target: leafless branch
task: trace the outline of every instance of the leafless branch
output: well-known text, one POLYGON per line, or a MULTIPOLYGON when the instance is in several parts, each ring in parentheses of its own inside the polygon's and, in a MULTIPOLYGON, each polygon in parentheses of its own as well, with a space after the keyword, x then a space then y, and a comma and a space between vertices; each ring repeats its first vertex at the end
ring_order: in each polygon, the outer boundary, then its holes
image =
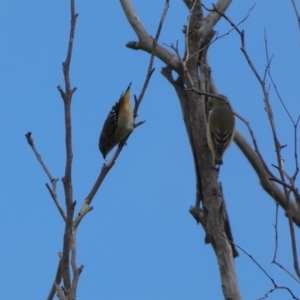
MULTIPOLYGON (((148 33, 142 24, 135 12, 130 0, 119 0, 122 6, 125 14, 130 24, 138 37, 139 41, 132 41, 127 43, 126 47, 136 50, 143 50, 151 54, 153 47, 153 39, 148 33)), ((162 60, 165 64, 172 66, 172 69, 179 73, 182 72, 181 65, 178 61, 175 55, 173 54, 165 48, 158 44, 157 44, 155 52, 155 56, 162 60)))
MULTIPOLYGON (((280 94, 274 81, 269 67, 268 69, 267 67, 267 72, 278 97, 286 113, 290 119, 293 124, 295 124, 292 117, 287 108, 280 94)), ((264 36, 265 48, 267 61, 270 61, 268 50, 268 46, 266 30, 264 30, 264 36)))
POLYGON ((281 289, 281 290, 285 290, 290 294, 293 299, 298 300, 300 299, 296 297, 288 287, 282 286, 275 286, 275 287, 266 292, 264 296, 258 299, 259 300, 265 299, 268 298, 269 294, 270 294, 275 291, 281 289))
POLYGON ((64 188, 67 213, 63 245, 63 251, 61 268, 62 270, 62 275, 64 282, 64 288, 67 293, 70 293, 71 286, 70 269, 70 260, 69 256, 72 240, 72 226, 74 211, 74 209, 76 202, 73 202, 72 173, 72 162, 73 158, 72 143, 72 134, 71 111, 71 100, 76 88, 71 88, 70 75, 70 66, 74 42, 75 29, 76 25, 76 20, 78 16, 75 12, 75 0, 70 0, 70 8, 71 16, 69 40, 66 58, 62 64, 65 84, 65 91, 59 86, 57 87, 63 100, 64 106, 65 132, 66 157, 65 174, 62 180, 64 188))
POLYGON ((71 259, 71 263, 73 274, 72 284, 71 287, 70 292, 69 299, 76 299, 76 294, 79 277, 81 273, 84 266, 82 265, 78 268, 77 269, 76 262, 76 230, 73 226, 72 231, 72 242, 71 259))
MULTIPOLYGON (((59 286, 59 285, 61 281, 61 273, 62 257, 62 253, 59 253, 59 258, 60 258, 54 282, 47 298, 47 300, 52 300, 54 297, 56 293, 57 293, 60 299, 61 299, 59 295, 63 292, 62 291, 59 286)), ((63 297, 62 299, 64 299, 63 297)))
MULTIPOLYGON (((274 287, 267 292, 264 297, 258 299, 263 299, 267 298, 267 295, 272 292, 279 289, 283 289, 289 292, 290 295, 295 299, 299 300, 292 292, 288 287, 284 286, 278 286, 275 281, 264 268, 255 258, 240 246, 236 245, 238 244, 233 243, 235 247, 236 247, 239 249, 254 262, 254 263, 266 276, 271 282, 272 283, 274 287)), ((227 238, 224 234, 223 237, 227 239, 227 238)), ((221 233, 220 233, 221 235, 223 234, 221 233)), ((230 242, 232 242, 231 240, 230 242)))
POLYGON ((134 128, 137 128, 138 127, 146 122, 147 121, 144 120, 140 121, 134 124, 134 128))
POLYGON ((260 159, 265 169, 269 174, 271 177, 275 177, 274 176, 268 167, 263 158, 259 150, 254 133, 249 122, 244 118, 240 115, 238 113, 234 112, 235 115, 246 125, 251 136, 255 151, 260 159))
MULTIPOLYGON (((198 36, 205 39, 207 37, 206 34, 211 31, 220 19, 222 17, 214 10, 210 10, 208 15, 205 18, 203 24, 201 24, 197 30, 198 36)), ((216 7, 217 10, 222 12, 225 13, 225 12, 230 5, 232 1, 233 0, 218 0, 217 4, 213 7, 216 7)))
MULTIPOLYGON (((75 0, 70 0, 70 13, 71 17, 69 38, 66 59, 62 64, 64 77, 65 89, 64 91, 60 85, 57 88, 63 100, 64 108, 65 132, 66 157, 65 172, 63 179, 62 178, 65 195, 66 211, 67 211, 65 220, 66 222, 63 243, 63 252, 59 263, 55 281, 51 289, 47 299, 49 300, 53 299, 55 289, 57 292, 60 298, 62 294, 59 285, 62 276, 64 283, 63 289, 64 293, 72 296, 76 294, 77 283, 75 287, 71 285, 70 266, 70 250, 76 248, 75 241, 73 237, 72 226, 73 222, 74 210, 76 203, 73 199, 72 174, 72 162, 73 158, 72 143, 72 133, 71 110, 71 105, 72 97, 77 88, 71 88, 70 73, 70 67, 74 42, 76 22, 78 15, 75 11, 75 0)), ((73 278, 77 275, 73 274, 73 278)))
MULTIPOLYGON (((296 200, 300 198, 298 191, 294 186, 294 180, 290 180, 290 186, 287 186, 285 183, 286 172, 284 171, 282 162, 283 158, 281 156, 281 149, 283 148, 280 144, 276 133, 275 124, 271 107, 268 96, 265 100, 267 110, 267 114, 269 119, 272 130, 274 140, 275 148, 278 164, 278 168, 280 179, 277 180, 277 182, 281 181, 287 202, 287 210, 286 210, 288 218, 291 238, 292 249, 294 265, 294 268, 299 278, 300 278, 300 272, 298 260, 297 248, 295 235, 294 230, 294 225, 292 219, 292 215, 290 207, 290 191, 293 191, 296 200)), ((279 93, 273 80, 271 74, 270 69, 268 69, 268 74, 280 100, 284 107, 286 112, 290 116, 281 98, 279 93)), ((269 56, 267 44, 266 31, 264 35, 265 43, 265 48, 267 60, 269 60, 269 56)), ((296 156, 296 166, 295 177, 298 172, 297 153, 296 156)), ((294 132, 296 132, 297 128, 291 117, 290 118, 294 126, 294 132)), ((276 178, 272 178, 273 180, 276 178)))
POLYGON ((158 27, 155 37, 152 43, 152 49, 151 53, 150 60, 146 77, 146 79, 143 86, 139 96, 135 103, 134 111, 134 115, 137 115, 137 112, 146 90, 152 74, 154 70, 153 67, 153 63, 154 61, 157 44, 165 18, 167 12, 169 7, 169 0, 166 0, 165 6, 158 27))
POLYGON ((274 261, 271 262, 279 267, 285 272, 298 283, 300 283, 300 280, 298 279, 289 271, 282 265, 276 261, 272 262, 274 261))
MULTIPOLYGON (((299 116, 297 120, 298 121, 294 121, 283 100, 272 76, 270 68, 268 68, 268 75, 279 100, 292 123, 294 128, 294 150, 295 166, 295 170, 294 174, 290 180, 291 184, 294 184, 296 178, 299 171, 298 157, 297 150, 297 132, 299 116)), ((264 36, 266 55, 267 61, 269 61, 268 44, 267 40, 266 29, 264 32, 264 36)))
MULTIPOLYGON (((299 115, 294 127, 294 152, 295 166, 295 171, 292 177, 293 181, 295 182, 297 176, 299 172, 298 154, 298 150, 297 145, 298 144, 297 135, 298 128, 300 115, 299 115)), ((300 204, 300 201, 297 203, 300 204)))
POLYGON ((57 196, 56 189, 56 184, 58 180, 58 179, 53 178, 51 174, 43 161, 42 157, 41 156, 38 152, 35 146, 34 141, 32 137, 32 133, 30 132, 28 132, 25 136, 29 145, 30 145, 38 160, 49 179, 52 185, 52 188, 50 187, 48 183, 46 183, 46 186, 49 192, 63 219, 66 221, 66 217, 63 209, 61 206, 57 196))
POLYGON ((275 241, 274 254, 272 262, 274 262, 276 260, 278 245, 278 204, 276 201, 276 205, 275 222, 274 226, 275 234, 275 241))
POLYGON ((295 0, 291 0, 294 10, 294 11, 296 15, 298 26, 300 31, 300 18, 298 10, 296 5, 295 0))
MULTIPOLYGON (((260 263, 250 254, 244 249, 240 246, 234 243, 230 240, 229 241, 228 237, 221 232, 218 233, 221 235, 236 247, 239 249, 254 262, 254 263, 266 276, 271 282, 274 287, 265 293, 265 296, 258 299, 264 299, 268 297, 267 295, 278 289, 283 289, 289 292, 290 295, 295 299, 299 300, 292 292, 288 287, 284 286, 278 286, 276 282, 275 281, 260 263)), ((294 276, 293 278, 298 282, 299 282, 294 276)), ((277 215, 276 217, 276 222, 277 220, 277 215)))
POLYGON ((48 183, 46 183, 46 186, 49 192, 57 207, 61 215, 64 220, 65 221, 66 221, 66 217, 64 211, 59 202, 56 192, 56 184, 58 180, 59 179, 55 179, 52 183, 52 190, 48 183))
MULTIPOLYGON (((226 32, 224 34, 218 35, 218 33, 217 32, 217 36, 211 41, 207 47, 214 43, 218 40, 228 35, 233 31, 235 30, 235 27, 230 29, 226 32)), ((248 11, 245 17, 239 22, 234 26, 238 27, 239 26, 246 21, 249 17, 251 12, 254 8, 256 4, 254 4, 248 11)), ((200 5, 206 10, 212 12, 214 11, 214 9, 210 9, 208 8, 203 4, 200 5)), ((200 49, 199 52, 203 50, 201 49, 200 49)))
POLYGON ((133 112, 136 117, 137 113, 137 112, 142 101, 145 93, 152 74, 154 72, 153 65, 155 54, 156 49, 159 36, 169 7, 169 0, 166 0, 166 3, 160 20, 156 33, 155 38, 153 41, 152 49, 146 79, 142 88, 142 90, 138 98, 135 102, 134 110, 133 112))
POLYGON ((32 133, 30 132, 28 132, 25 136, 29 145, 30 145, 33 151, 42 167, 48 177, 50 181, 51 182, 55 180, 50 173, 43 161, 41 156, 38 152, 34 144, 34 141, 32 137, 31 138, 32 133))
POLYGON ((275 221, 274 227, 275 233, 275 238, 274 255, 271 263, 276 265, 282 269, 283 270, 296 281, 299 283, 300 283, 300 279, 299 281, 292 273, 287 270, 284 266, 277 262, 277 258, 278 242, 278 203, 276 203, 275 221))
MULTIPOLYGON (((59 284, 55 283, 55 288, 57 292, 57 297, 58 295, 59 300, 64 300, 66 299, 63 293, 63 291, 59 286, 59 284)), ((53 297, 51 298, 47 298, 49 299, 53 299, 53 297)))
MULTIPOLYGON (((264 189, 275 201, 279 203, 282 208, 286 211, 287 207, 287 201, 283 192, 279 188, 276 184, 270 180, 270 175, 269 175, 257 154, 240 132, 236 128, 235 133, 234 140, 240 149, 247 158, 250 163, 257 174, 258 178, 260 179, 260 183, 264 189)), ((300 228, 300 212, 299 208, 295 202, 290 201, 290 208, 293 220, 296 225, 300 228)))

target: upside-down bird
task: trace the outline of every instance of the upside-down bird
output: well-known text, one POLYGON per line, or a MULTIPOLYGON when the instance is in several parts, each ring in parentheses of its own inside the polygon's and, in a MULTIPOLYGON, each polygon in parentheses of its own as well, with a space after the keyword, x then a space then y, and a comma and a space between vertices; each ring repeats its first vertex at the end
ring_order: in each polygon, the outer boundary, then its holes
POLYGON ((133 123, 134 121, 133 112, 130 101, 130 92, 131 82, 125 92, 115 104, 112 108, 105 121, 100 135, 99 142, 99 148, 102 154, 104 159, 105 159, 108 153, 118 144, 130 133, 133 131, 134 127, 133 123))

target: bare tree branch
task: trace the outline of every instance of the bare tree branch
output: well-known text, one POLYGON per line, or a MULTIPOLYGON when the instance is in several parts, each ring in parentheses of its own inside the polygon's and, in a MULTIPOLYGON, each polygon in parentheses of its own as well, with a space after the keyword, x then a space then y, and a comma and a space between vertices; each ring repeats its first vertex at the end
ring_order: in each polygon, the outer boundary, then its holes
POLYGON ((167 12, 169 7, 169 0, 166 0, 165 6, 163 11, 159 25, 154 39, 152 42, 152 47, 149 65, 148 68, 146 79, 143 86, 138 99, 135 102, 134 115, 136 116, 140 104, 142 100, 146 90, 152 74, 154 70, 153 68, 153 64, 157 47, 159 46, 158 43, 158 39, 160 35, 161 31, 165 18, 167 12))
MULTIPOLYGON (((300 299, 296 297, 288 287, 283 286, 279 286, 271 276, 266 270, 253 256, 240 246, 236 244, 234 244, 237 248, 241 250, 247 257, 251 259, 254 263, 266 276, 271 282, 273 286, 273 288, 266 292, 264 296, 258 299, 264 299, 268 297, 268 293, 269 294, 279 289, 282 289, 287 291, 293 298, 294 299, 298 300, 300 299)), ((222 234, 225 239, 228 239, 227 236, 223 235, 220 231, 221 236, 222 234)), ((276 215, 278 212, 278 210, 276 208, 276 215)), ((294 276, 293 278, 298 282, 298 281, 294 276)), ((277 221, 277 215, 276 216, 276 223, 277 221)), ((232 243, 231 239, 230 242, 232 243)))
POLYGON ((38 152, 34 144, 34 141, 31 135, 33 134, 30 132, 28 132, 25 136, 29 145, 30 145, 38 160, 49 179, 52 185, 52 188, 50 187, 48 183, 46 183, 46 186, 48 190, 64 221, 66 221, 66 218, 65 213, 59 202, 56 191, 56 184, 58 180, 58 179, 53 178, 51 174, 43 161, 41 156, 38 152))
POLYGON ((72 163, 73 159, 72 140, 71 104, 73 94, 76 90, 76 88, 71 88, 70 75, 70 67, 74 42, 76 22, 78 15, 75 11, 75 0, 70 0, 70 13, 71 17, 69 39, 67 53, 65 61, 62 63, 64 76, 65 90, 63 90, 60 85, 57 87, 63 100, 64 106, 65 132, 66 157, 65 172, 63 179, 62 178, 65 195, 65 200, 67 212, 65 229, 63 243, 63 251, 56 276, 54 285, 53 285, 48 297, 48 300, 53 299, 54 295, 53 294, 54 286, 60 298, 61 291, 58 287, 62 276, 64 283, 64 287, 62 287, 64 293, 67 297, 67 299, 75 299, 78 279, 80 272, 73 268, 73 281, 71 285, 70 266, 70 250, 72 250, 72 268, 75 264, 76 254, 75 234, 72 227, 73 223, 74 210, 76 203, 73 199, 72 174, 72 163))
POLYGON ((298 10, 296 5, 295 0, 291 0, 293 6, 297 19, 297 21, 299 29, 300 31, 300 18, 298 10))
POLYGON ((65 221, 66 221, 66 217, 64 211, 59 202, 56 192, 56 184, 58 180, 59 179, 55 179, 52 183, 52 190, 48 183, 46 183, 46 186, 59 211, 61 215, 64 220, 65 221))
MULTIPOLYGON (((135 12, 130 0, 119 0, 122 6, 125 14, 130 24, 137 35, 139 40, 138 42, 131 42, 127 43, 126 47, 136 50, 141 49, 151 54, 153 45, 153 39, 148 33, 143 26, 141 22, 135 12)), ((158 44, 157 44, 155 52, 155 56, 156 56, 168 65, 172 67, 176 72, 181 73, 181 65, 178 61, 177 57, 165 48, 158 44)))
POLYGON ((31 138, 32 133, 30 132, 28 132, 25 136, 29 145, 30 145, 33 151, 42 167, 48 177, 50 181, 51 182, 55 180, 50 173, 43 161, 41 156, 38 152, 34 144, 34 141, 32 137, 31 138))
MULTIPOLYGON (((277 201, 284 210, 286 210, 287 202, 284 194, 275 183, 270 180, 270 177, 260 159, 253 149, 246 140, 240 132, 236 128, 234 139, 237 145, 243 153, 247 158, 250 163, 257 174, 261 185, 264 189, 273 199, 277 201)), ((290 206, 293 219, 294 223, 300 228, 300 211, 298 207, 294 202, 290 201, 290 206)))
MULTIPOLYGON (((58 295, 59 300, 64 300, 66 299, 63 293, 63 291, 59 286, 59 285, 55 283, 55 288, 57 292, 57 297, 58 295)), ((54 297, 50 298, 48 299, 54 299, 52 298, 54 297)))
MULTIPOLYGON (((63 296, 61 288, 60 289, 59 285, 61 281, 61 273, 62 257, 62 253, 59 253, 59 258, 60 258, 54 282, 47 298, 47 300, 52 300, 57 292, 59 299, 62 299, 60 298, 60 294, 63 296)), ((65 297, 61 298, 64 299, 64 298, 65 297)))
MULTIPOLYGON (((294 129, 294 147, 295 167, 295 171, 293 176, 289 180, 292 186, 293 185, 294 185, 297 175, 299 171, 299 167, 297 149, 297 130, 299 122, 299 116, 297 120, 298 121, 294 121, 283 100, 276 85, 272 75, 270 67, 268 69, 267 67, 267 72, 278 98, 290 120, 293 125, 294 129)), ((266 31, 265 29, 264 33, 264 37, 266 54, 267 61, 269 61, 268 45, 266 31)), ((295 198, 297 199, 297 195, 295 198)))
MULTIPOLYGON (((206 38, 206 34, 211 31, 220 19, 221 17, 220 13, 219 15, 215 10, 210 10, 208 15, 206 16, 201 25, 201 27, 199 23, 199 28, 197 29, 198 35, 202 38, 206 38)), ((218 11, 225 13, 225 12, 229 6, 231 4, 232 0, 219 0, 216 5, 214 5, 218 11)))
POLYGON ((274 255, 271 263, 276 265, 282 269, 283 270, 296 281, 299 283, 300 283, 300 280, 299 280, 290 272, 281 264, 277 262, 277 258, 278 242, 278 204, 276 201, 276 206, 275 221, 274 228, 275 234, 275 238, 274 255))
POLYGON ((71 260, 71 264, 73 273, 73 277, 72 284, 70 291, 69 299, 76 299, 77 286, 78 284, 79 277, 81 273, 84 266, 82 265, 78 268, 77 269, 76 262, 76 230, 73 226, 72 231, 72 241, 71 260))
POLYGON ((289 293, 292 298, 292 299, 299 300, 300 300, 300 299, 296 297, 288 287, 282 286, 275 286, 275 287, 271 289, 266 293, 265 294, 264 296, 258 299, 259 300, 265 299, 268 298, 269 294, 270 294, 275 291, 281 289, 281 290, 285 290, 289 293))
POLYGON ((66 133, 65 132, 66 155, 65 175, 62 180, 64 187, 65 197, 67 212, 66 222, 63 245, 62 268, 62 274, 64 281, 64 288, 66 293, 68 294, 71 287, 70 268, 69 264, 70 260, 69 257, 72 241, 72 226, 74 211, 74 209, 76 202, 73 202, 72 173, 72 162, 73 158, 72 143, 72 134, 71 111, 71 102, 73 94, 76 90, 76 88, 71 88, 70 77, 69 73, 74 40, 76 21, 78 14, 75 13, 75 0, 70 0, 71 21, 68 48, 66 58, 62 65, 63 65, 63 70, 65 85, 65 91, 59 86, 57 87, 63 100, 64 106, 65 127, 66 133))

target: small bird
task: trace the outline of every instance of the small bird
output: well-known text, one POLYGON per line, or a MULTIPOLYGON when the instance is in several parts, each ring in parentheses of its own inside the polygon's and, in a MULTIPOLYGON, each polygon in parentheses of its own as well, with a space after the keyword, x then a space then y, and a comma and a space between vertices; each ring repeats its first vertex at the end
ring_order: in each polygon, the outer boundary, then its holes
POLYGON ((216 165, 222 165, 222 158, 226 150, 229 146, 234 136, 235 128, 235 117, 231 107, 229 101, 226 96, 222 95, 216 95, 221 98, 212 97, 208 102, 208 107, 211 111, 208 117, 207 130, 207 135, 208 145, 213 154, 216 165))
POLYGON ((118 144, 130 133, 134 130, 134 121, 133 112, 130 101, 130 92, 131 82, 125 92, 115 104, 112 108, 105 121, 100 135, 99 142, 99 148, 102 154, 104 159, 105 159, 108 153, 118 144))

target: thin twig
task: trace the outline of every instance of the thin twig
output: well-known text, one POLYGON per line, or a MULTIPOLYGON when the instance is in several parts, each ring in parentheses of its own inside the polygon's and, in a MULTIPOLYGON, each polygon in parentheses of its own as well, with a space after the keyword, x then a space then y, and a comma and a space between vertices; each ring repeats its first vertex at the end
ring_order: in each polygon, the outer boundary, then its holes
POLYGON ((297 278, 289 271, 282 265, 276 261, 273 261, 275 262, 271 262, 276 265, 282 269, 284 271, 292 278, 298 283, 300 283, 300 280, 297 278))
POLYGON ((56 187, 57 179, 52 182, 52 190, 48 183, 46 183, 46 186, 48 190, 58 209, 64 221, 66 221, 66 217, 63 209, 59 202, 56 192, 56 187))
POLYGON ((239 249, 255 263, 258 268, 262 271, 271 282, 273 284, 274 288, 273 288, 267 292, 263 298, 258 298, 260 299, 264 299, 267 297, 266 295, 278 289, 283 289, 288 291, 293 298, 293 299, 300 300, 300 299, 296 297, 288 287, 282 286, 278 286, 275 281, 262 266, 255 258, 240 246, 229 240, 228 237, 221 232, 215 227, 215 231, 216 229, 222 237, 223 236, 226 239, 237 248, 239 249))
MULTIPOLYGON (((299 122, 300 114, 299 116, 296 123, 295 122, 294 131, 294 151, 295 167, 295 171, 293 176, 292 177, 295 183, 296 179, 296 178, 299 172, 299 168, 298 155, 297 145, 298 143, 297 138, 297 134, 299 122)), ((300 202, 299 203, 300 205, 300 202)))
POLYGON ((60 291, 61 292, 62 292, 59 286, 61 279, 61 272, 62 258, 62 254, 60 251, 59 255, 59 259, 60 258, 54 282, 47 298, 47 300, 52 300, 57 292, 58 295, 60 291))
POLYGON ((268 298, 268 295, 277 290, 282 289, 288 291, 290 295, 291 295, 293 299, 298 300, 300 299, 298 298, 294 295, 290 289, 284 286, 277 286, 273 288, 266 292, 264 296, 260 298, 256 299, 258 300, 262 300, 268 298))
POLYGON ((258 262, 255 258, 240 246, 235 243, 234 242, 229 240, 228 237, 221 232, 215 227, 213 228, 218 231, 218 232, 222 237, 226 239, 236 247, 239 249, 249 257, 269 279, 275 287, 276 286, 277 286, 274 279, 270 276, 267 272, 258 262))
POLYGON ((35 147, 33 138, 31 136, 32 133, 31 132, 27 132, 25 135, 26 138, 28 143, 33 151, 37 159, 41 165, 43 169, 47 175, 50 181, 53 182, 51 181, 55 180, 50 173, 48 169, 43 161, 43 160, 41 156, 38 152, 35 147))
MULTIPOLYGON (((197 53, 200 52, 206 47, 208 48, 210 45, 214 43, 218 40, 228 35, 233 31, 235 30, 235 27, 230 29, 225 33, 220 35, 219 36, 217 32, 217 36, 207 45, 203 48, 198 51, 197 52, 197 53)), ((249 17, 251 12, 254 8, 256 4, 255 2, 254 5, 250 8, 249 9, 246 15, 241 21, 236 24, 236 28, 237 27, 246 21, 249 17)), ((205 10, 210 11, 215 11, 215 9, 210 9, 206 7, 202 2, 201 5, 205 10)))
MULTIPOLYGON (((293 125, 294 129, 294 149, 295 167, 295 171, 293 177, 292 175, 292 180, 295 181, 298 173, 299 171, 298 157, 297 150, 297 130, 299 117, 296 123, 293 119, 284 102, 281 96, 273 78, 271 72, 270 67, 268 70, 268 75, 270 79, 274 89, 285 111, 293 125)), ((267 60, 269 60, 268 47, 268 45, 266 31, 265 29, 264 35, 266 54, 267 60)))
POLYGON ((278 245, 278 206, 279 206, 277 202, 276 201, 276 205, 275 220, 274 228, 275 232, 275 241, 274 254, 272 262, 275 262, 276 260, 278 245))
POLYGON ((42 167, 48 177, 50 181, 51 182, 55 180, 50 173, 48 169, 44 163, 41 156, 38 152, 34 144, 34 141, 32 137, 31 138, 32 133, 30 132, 28 132, 25 136, 29 145, 30 145, 33 151, 42 167))
POLYGON ((49 192, 63 219, 66 221, 66 217, 63 209, 60 204, 59 200, 57 196, 56 189, 56 184, 58 180, 58 179, 53 178, 50 172, 43 161, 42 157, 41 156, 38 152, 35 146, 34 141, 32 137, 32 133, 30 132, 28 132, 25 136, 29 145, 30 145, 38 160, 49 179, 52 185, 52 188, 50 187, 48 183, 46 183, 46 186, 49 192))
MULTIPOLYGON (((294 225, 292 221, 292 217, 290 205, 290 191, 293 191, 296 199, 299 198, 298 192, 294 185, 294 180, 289 180, 290 184, 289 186, 285 184, 285 180, 286 174, 285 170, 283 168, 281 153, 282 146, 280 144, 277 135, 271 106, 269 102, 268 96, 265 100, 267 111, 268 117, 271 125, 274 141, 276 154, 279 168, 278 168, 280 179, 276 182, 281 181, 286 198, 287 204, 287 210, 286 210, 288 218, 290 233, 291 237, 292 251, 293 256, 294 268, 299 278, 300 278, 300 273, 298 260, 297 247, 295 235, 294 230, 294 225)), ((279 93, 271 75, 270 69, 268 73, 277 94, 282 104, 290 118, 294 126, 294 130, 297 128, 289 113, 284 104, 279 93)), ((269 56, 267 44, 266 31, 264 36, 265 42, 266 56, 268 61, 269 56)), ((297 170, 298 166, 296 164, 296 168, 295 175, 299 171, 297 170)))
POLYGON ((274 227, 275 233, 275 241, 274 254, 273 259, 271 263, 276 265, 280 267, 283 270, 296 281, 299 283, 300 283, 300 280, 299 280, 290 272, 282 265, 276 261, 277 256, 278 244, 278 206, 279 206, 277 201, 276 204, 275 221, 274 227))
MULTIPOLYGON (((267 68, 267 72, 271 81, 272 84, 281 103, 285 111, 293 124, 294 126, 295 124, 295 123, 285 104, 281 96, 273 79, 270 68, 271 67, 267 68)), ((265 28, 264 33, 264 38, 266 54, 267 62, 272 61, 270 60, 273 58, 269 59, 268 46, 266 30, 265 28)))
POLYGON ((136 115, 140 104, 142 100, 146 90, 152 74, 154 70, 153 68, 153 64, 155 56, 155 52, 159 36, 160 36, 161 31, 169 6, 169 0, 166 0, 165 6, 161 17, 157 31, 155 37, 153 41, 152 52, 150 58, 146 79, 143 86, 139 96, 135 104, 134 113, 134 115, 136 115))
POLYGON ((73 278, 71 287, 70 291, 71 290, 69 298, 72 299, 76 299, 76 294, 79 278, 84 266, 82 264, 78 269, 76 266, 76 228, 73 227, 72 234, 72 242, 71 259, 71 263, 73 274, 73 278))
POLYGON ((144 120, 140 121, 134 124, 134 128, 137 128, 138 127, 146 122, 147 121, 144 120))
POLYGON ((297 21, 299 29, 300 31, 300 18, 298 10, 296 5, 295 0, 291 0, 293 6, 297 19, 297 21))

